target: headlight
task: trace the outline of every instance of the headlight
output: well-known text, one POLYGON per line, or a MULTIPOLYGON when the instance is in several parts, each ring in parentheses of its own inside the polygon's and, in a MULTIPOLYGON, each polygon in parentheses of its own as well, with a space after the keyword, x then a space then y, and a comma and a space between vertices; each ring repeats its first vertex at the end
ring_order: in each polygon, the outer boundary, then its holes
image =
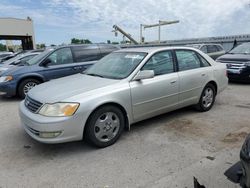
POLYGON ((39 113, 40 115, 49 116, 54 116, 60 117, 67 116, 71 116, 75 113, 79 106, 79 104, 77 103, 56 103, 52 104, 47 104, 43 105, 41 109, 40 108, 39 113))
POLYGON ((4 76, 0 77, 0 83, 5 82, 7 82, 13 80, 13 77, 11 76, 4 76))

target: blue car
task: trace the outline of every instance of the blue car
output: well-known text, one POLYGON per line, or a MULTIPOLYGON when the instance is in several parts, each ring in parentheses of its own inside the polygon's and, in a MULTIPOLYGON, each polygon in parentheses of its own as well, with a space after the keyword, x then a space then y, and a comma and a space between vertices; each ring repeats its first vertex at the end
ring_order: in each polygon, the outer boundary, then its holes
POLYGON ((112 45, 104 44, 90 44, 88 45, 75 45, 63 46, 53 49, 47 50, 26 62, 21 64, 22 65, 15 66, 1 73, 0 74, 0 94, 9 96, 13 96, 18 95, 22 98, 24 98, 30 89, 39 84, 50 80, 82 72, 94 63, 106 55, 120 48, 112 45))

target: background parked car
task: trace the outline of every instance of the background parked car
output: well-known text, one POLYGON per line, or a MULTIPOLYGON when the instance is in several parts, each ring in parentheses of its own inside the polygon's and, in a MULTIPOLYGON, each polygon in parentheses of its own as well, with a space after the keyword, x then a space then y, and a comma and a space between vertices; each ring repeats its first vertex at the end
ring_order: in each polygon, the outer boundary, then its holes
POLYGON ((246 82, 250 83, 250 43, 244 43, 236 47, 226 54, 218 58, 216 61, 223 63, 224 63, 227 65, 228 77, 230 81, 235 81, 246 82))
POLYGON ((213 59, 215 60, 216 59, 222 55, 226 54, 225 53, 225 50, 223 48, 220 44, 193 44, 191 45, 186 45, 188 46, 196 48, 200 50, 208 55, 213 59))
POLYGON ((54 79, 78 73, 82 72, 98 60, 113 51, 119 49, 119 47, 113 45, 103 44, 92 44, 88 45, 75 45, 63 46, 52 49, 47 50, 44 52, 31 59, 21 66, 15 66, 7 70, 0 74, 0 92, 4 93, 9 96, 13 96, 17 94, 21 97, 24 98, 28 91, 32 88, 38 84, 54 79))
POLYGON ((2 62, 4 58, 6 58, 14 54, 11 52, 0 52, 0 62, 2 62))
POLYGON ((40 52, 25 52, 27 53, 23 53, 16 56, 8 60, 1 63, 0 64, 0 74, 5 71, 12 67, 20 64, 24 65, 27 61, 40 54, 40 52))
POLYGON ((9 55, 2 58, 0 58, 0 63, 4 63, 3 62, 8 60, 12 58, 22 54, 30 52, 29 53, 41 52, 40 53, 44 51, 44 49, 36 49, 34 50, 25 50, 19 51, 14 53, 10 52, 12 54, 9 54, 9 55))
POLYGON ((131 124, 161 114, 187 106, 195 105, 196 109, 203 112, 211 109, 214 103, 217 94, 227 87, 228 80, 226 74, 226 66, 216 62, 206 55, 198 50, 192 48, 174 47, 163 47, 159 48, 130 48, 111 53, 92 66, 82 74, 73 75, 42 84, 34 88, 28 93, 26 99, 20 103, 20 115, 25 131, 32 137, 40 142, 49 143, 59 143, 80 140, 84 137, 91 143, 99 147, 105 147, 114 143, 119 137, 125 127, 129 128, 131 124))

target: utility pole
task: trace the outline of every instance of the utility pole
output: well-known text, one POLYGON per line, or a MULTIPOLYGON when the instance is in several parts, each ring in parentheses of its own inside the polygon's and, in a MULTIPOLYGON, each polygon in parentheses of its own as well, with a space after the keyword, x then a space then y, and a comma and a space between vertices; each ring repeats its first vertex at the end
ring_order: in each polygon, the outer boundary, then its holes
POLYGON ((160 43, 161 33, 161 26, 166 25, 174 24, 179 23, 179 20, 171 21, 163 21, 159 20, 159 23, 150 25, 141 24, 140 27, 140 42, 143 43, 143 39, 142 32, 143 28, 145 29, 147 28, 158 27, 158 43, 160 43))

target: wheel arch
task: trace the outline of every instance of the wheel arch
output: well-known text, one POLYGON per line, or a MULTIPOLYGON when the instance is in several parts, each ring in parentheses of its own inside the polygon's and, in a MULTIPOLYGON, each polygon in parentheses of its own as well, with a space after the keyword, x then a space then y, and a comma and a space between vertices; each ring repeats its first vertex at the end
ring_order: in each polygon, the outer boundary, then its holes
POLYGON ((120 109, 123 114, 125 118, 125 128, 126 130, 130 130, 130 122, 128 116, 128 114, 125 108, 120 104, 116 102, 107 102, 102 104, 101 104, 97 106, 94 110, 92 110, 88 117, 86 122, 84 128, 83 132, 85 133, 85 129, 86 131, 85 127, 87 124, 91 116, 95 111, 104 106, 109 106, 107 105, 118 107, 116 108, 120 109))
POLYGON ((217 95, 218 89, 218 84, 213 80, 209 81, 206 85, 211 84, 215 87, 215 95, 217 95))
POLYGON ((22 78, 18 80, 16 90, 16 94, 18 91, 19 86, 21 83, 22 82, 27 79, 35 79, 41 82, 42 84, 44 82, 44 78, 40 77, 42 76, 36 75, 26 75, 28 76, 23 76, 22 78))

